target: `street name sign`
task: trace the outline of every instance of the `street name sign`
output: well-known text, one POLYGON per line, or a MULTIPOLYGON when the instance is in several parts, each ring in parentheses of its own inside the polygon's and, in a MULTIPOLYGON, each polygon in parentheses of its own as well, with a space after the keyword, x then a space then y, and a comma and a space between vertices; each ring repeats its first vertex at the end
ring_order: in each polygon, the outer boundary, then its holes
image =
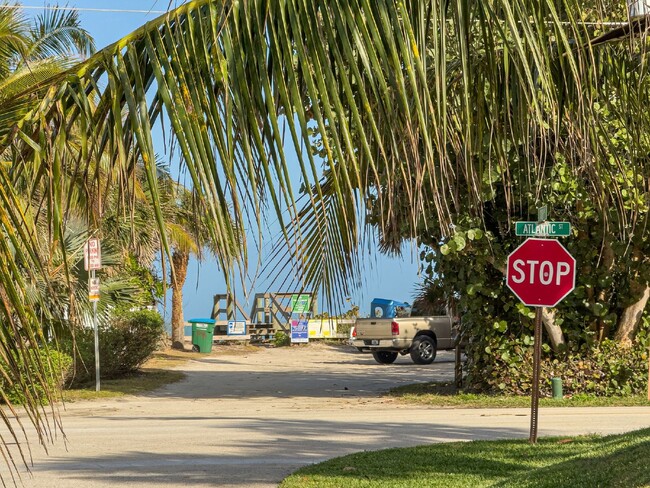
POLYGON ((508 256, 506 273, 507 285, 520 300, 527 306, 542 307, 554 307, 575 288, 575 260, 559 241, 552 239, 543 239, 529 238, 508 256))
POLYGON ((524 236, 528 237, 543 236, 560 237, 565 236, 569 236, 571 231, 571 226, 569 222, 541 222, 541 223, 529 221, 515 222, 515 232, 516 236, 524 236))

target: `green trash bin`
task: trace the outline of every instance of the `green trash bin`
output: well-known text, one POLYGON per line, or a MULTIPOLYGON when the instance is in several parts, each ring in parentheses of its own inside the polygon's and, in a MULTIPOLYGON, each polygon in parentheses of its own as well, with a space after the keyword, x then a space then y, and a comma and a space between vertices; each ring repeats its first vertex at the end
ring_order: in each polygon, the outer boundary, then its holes
POLYGON ((215 320, 206 318, 196 318, 188 320, 192 325, 192 350, 203 353, 207 353, 211 352, 213 343, 213 337, 215 325, 215 320))

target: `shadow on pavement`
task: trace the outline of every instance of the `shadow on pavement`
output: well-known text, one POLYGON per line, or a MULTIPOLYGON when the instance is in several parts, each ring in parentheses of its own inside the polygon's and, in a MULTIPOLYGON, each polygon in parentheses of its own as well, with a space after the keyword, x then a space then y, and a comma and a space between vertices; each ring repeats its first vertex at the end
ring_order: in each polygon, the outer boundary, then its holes
POLYGON ((143 395, 150 398, 224 399, 236 399, 262 397, 288 398, 295 397, 327 398, 356 397, 377 397, 394 387, 407 384, 448 380, 448 375, 438 374, 435 369, 414 373, 410 368, 394 367, 388 368, 378 365, 381 371, 348 373, 344 372, 310 371, 275 371, 271 372, 259 371, 253 372, 245 370, 225 371, 190 371, 184 380, 143 395))
MULTIPOLYGON (((343 420, 287 420, 252 418, 231 419, 224 425, 217 416, 214 424, 196 433, 204 443, 207 436, 217 440, 224 429, 253 429, 265 437, 264 441, 241 438, 234 445, 244 455, 234 456, 221 452, 217 443, 204 453, 193 455, 185 453, 163 454, 156 452, 133 451, 118 455, 95 456, 73 459, 49 458, 35 468, 35 475, 56 472, 57 478, 78 486, 84 486, 84 481, 99 481, 112 486, 130 486, 136 484, 191 486, 205 484, 221 485, 220 480, 227 478, 229 486, 275 485, 288 474, 299 467, 354 452, 397 445, 408 446, 427 444, 447 440, 466 440, 523 437, 527 434, 519 429, 505 428, 461 428, 438 424, 392 422, 382 423, 353 423, 343 420)), ((147 418, 139 417, 135 420, 147 422, 147 418)), ((164 422, 159 427, 164 430, 164 422)))

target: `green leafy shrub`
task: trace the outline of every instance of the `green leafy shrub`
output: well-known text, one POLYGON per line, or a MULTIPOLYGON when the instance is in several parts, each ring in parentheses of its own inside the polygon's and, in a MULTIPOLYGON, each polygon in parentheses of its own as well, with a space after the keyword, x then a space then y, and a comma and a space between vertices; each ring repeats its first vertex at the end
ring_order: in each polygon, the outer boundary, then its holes
MULTIPOLYGON (((135 312, 125 312, 116 317, 108 326, 100 327, 99 333, 100 367, 101 378, 117 378, 135 372, 152 354, 159 346, 164 333, 164 325, 162 317, 157 312, 144 310, 135 312)), ((76 367, 72 384, 80 384, 93 380, 95 376, 94 335, 93 329, 77 330, 75 335, 76 343, 76 349, 69 343, 69 351, 75 350, 76 367)))
POLYGON ((275 335, 273 340, 273 344, 277 347, 281 347, 290 345, 291 341, 291 339, 289 335, 281 331, 278 331, 275 335))
MULTIPOLYGON (((588 348, 584 347, 567 353, 560 357, 553 358, 549 356, 542 358, 540 380, 540 391, 543 396, 551 396, 551 378, 558 377, 562 379, 564 394, 569 396, 585 394, 592 396, 619 396, 639 394, 646 390, 648 378, 648 354, 645 344, 637 342, 631 347, 626 347, 612 340, 605 340, 598 347, 588 348)), ((498 392, 506 394, 527 395, 531 392, 532 371, 532 341, 528 341, 531 345, 527 348, 523 340, 503 344, 499 349, 486 348, 493 357, 493 361, 487 363, 479 375, 473 374, 470 383, 475 390, 498 392)))
POLYGON ((21 373, 19 378, 15 378, 16 368, 9 368, 6 362, 0 359, 0 388, 10 403, 15 404, 23 404, 26 398, 25 391, 28 391, 30 395, 36 398, 39 403, 46 404, 48 400, 44 386, 52 393, 61 388, 67 377, 72 365, 72 357, 58 350, 41 348, 29 350, 29 360, 25 363, 19 357, 14 356, 17 368, 21 373), (43 382, 39 378, 39 360, 42 366, 43 382))

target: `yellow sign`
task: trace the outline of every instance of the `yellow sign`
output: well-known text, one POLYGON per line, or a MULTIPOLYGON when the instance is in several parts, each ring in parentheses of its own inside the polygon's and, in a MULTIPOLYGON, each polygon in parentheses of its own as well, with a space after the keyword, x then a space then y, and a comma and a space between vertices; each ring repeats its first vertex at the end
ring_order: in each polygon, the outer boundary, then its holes
POLYGON ((308 330, 309 338, 326 338, 335 337, 337 332, 337 319, 310 319, 308 322, 308 330))

